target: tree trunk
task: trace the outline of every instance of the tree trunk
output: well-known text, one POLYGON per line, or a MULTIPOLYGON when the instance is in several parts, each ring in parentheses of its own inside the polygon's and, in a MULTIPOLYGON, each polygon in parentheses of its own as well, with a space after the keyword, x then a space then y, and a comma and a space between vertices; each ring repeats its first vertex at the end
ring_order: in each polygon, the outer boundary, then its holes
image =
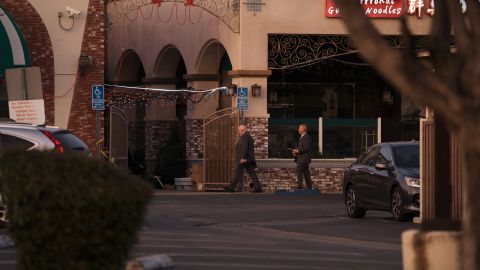
POLYGON ((464 239, 463 261, 464 265, 462 269, 471 270, 476 270, 480 269, 480 193, 480 142, 480 121, 474 121, 467 123, 460 131, 459 138, 460 147, 463 159, 462 161, 464 188, 464 220, 463 218, 464 239))

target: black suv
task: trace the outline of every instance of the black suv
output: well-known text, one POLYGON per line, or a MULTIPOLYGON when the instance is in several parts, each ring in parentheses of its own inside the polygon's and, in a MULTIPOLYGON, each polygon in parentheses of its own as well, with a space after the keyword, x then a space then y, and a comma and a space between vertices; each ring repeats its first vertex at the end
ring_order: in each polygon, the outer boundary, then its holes
POLYGON ((357 161, 347 169, 344 175, 344 196, 347 213, 350 218, 363 218, 367 210, 375 210, 390 211, 396 220, 401 221, 405 221, 409 219, 413 216, 419 214, 420 202, 419 159, 419 142, 396 142, 392 143, 383 143, 375 145, 369 148, 361 155, 357 161))

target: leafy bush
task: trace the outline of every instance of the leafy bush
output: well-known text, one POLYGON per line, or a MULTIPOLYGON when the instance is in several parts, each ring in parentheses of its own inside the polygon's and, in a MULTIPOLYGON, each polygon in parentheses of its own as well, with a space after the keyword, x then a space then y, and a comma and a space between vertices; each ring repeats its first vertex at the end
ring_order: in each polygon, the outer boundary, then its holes
POLYGON ((136 240, 136 232, 141 228, 147 205, 151 197, 151 188, 142 180, 128 175, 116 169, 92 159, 76 156, 36 152, 6 154, 0 158, 0 165, 2 189, 7 198, 7 204, 9 208, 10 222, 7 227, 17 246, 19 269, 52 270, 120 270, 136 240))

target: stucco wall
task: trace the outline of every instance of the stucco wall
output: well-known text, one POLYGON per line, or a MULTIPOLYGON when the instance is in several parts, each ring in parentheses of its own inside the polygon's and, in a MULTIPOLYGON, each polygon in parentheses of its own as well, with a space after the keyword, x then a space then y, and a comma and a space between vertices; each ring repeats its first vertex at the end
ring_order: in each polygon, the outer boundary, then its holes
POLYGON ((68 124, 68 118, 74 92, 72 88, 76 78, 78 61, 80 54, 85 27, 88 4, 89 0, 29 0, 29 2, 36 10, 42 19, 46 27, 51 41, 54 58, 55 96, 55 125, 66 128, 68 124), (66 6, 82 11, 81 15, 75 17, 75 25, 72 30, 68 31, 63 30, 59 25, 58 18, 58 12, 63 12, 64 16, 61 21, 65 27, 70 27, 72 21, 67 18, 66 6))
MULTIPOLYGON (((268 34, 280 33, 291 34, 348 34, 340 18, 325 18, 325 0, 304 0, 300 1, 284 0, 263 0, 262 12, 253 12, 247 11, 247 5, 240 4, 240 33, 233 33, 222 21, 204 11, 198 24, 193 24, 188 21, 182 26, 177 22, 175 11, 169 23, 161 23, 155 17, 148 19, 152 7, 148 5, 142 9, 144 16, 136 15, 136 11, 129 12, 127 20, 117 21, 113 26, 109 36, 108 79, 112 81, 115 77, 117 63, 124 51, 131 49, 138 53, 146 71, 146 76, 151 78, 155 73, 155 64, 158 56, 164 47, 172 45, 178 48, 185 62, 189 74, 199 73, 200 69, 199 64, 206 46, 213 40, 219 40, 226 50, 231 60, 233 70, 268 70, 268 34)), ((262 86, 264 94, 260 97, 252 99, 246 117, 268 117, 266 109, 267 101, 266 97, 267 85, 267 77, 240 77, 233 78, 233 82, 240 86, 249 86, 256 83, 262 86)), ((381 33, 387 35, 400 35, 400 19, 371 19, 381 33)), ((428 34, 431 21, 428 17, 419 20, 414 16, 409 16, 408 21, 414 35, 423 35, 428 34)), ((160 17, 166 19, 173 3, 162 3, 160 17)), ((192 118, 200 118, 212 111, 213 107, 200 109, 201 113, 197 113, 192 118)), ((191 11, 191 17, 195 19, 200 17, 201 10, 197 7, 189 7, 191 11)), ((178 5, 179 20, 183 21, 184 5, 178 5)))

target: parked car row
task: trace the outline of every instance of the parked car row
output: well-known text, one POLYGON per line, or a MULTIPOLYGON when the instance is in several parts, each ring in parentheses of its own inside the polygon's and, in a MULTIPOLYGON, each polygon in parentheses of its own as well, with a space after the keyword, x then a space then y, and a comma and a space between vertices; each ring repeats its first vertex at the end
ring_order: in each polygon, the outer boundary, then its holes
POLYGON ((419 142, 397 142, 395 143, 383 143, 375 145, 369 148, 361 155, 357 161, 347 169, 344 175, 344 200, 348 216, 352 218, 363 218, 368 210, 390 211, 393 215, 394 219, 400 221, 404 221, 409 219, 413 216, 419 214, 420 203, 419 156, 419 142))
MULTIPOLYGON (((19 123, 6 119, 2 119, 0 122, 0 156, 6 152, 15 151, 29 151, 33 150, 44 151, 56 151, 62 153, 75 153, 90 157, 91 153, 87 145, 70 131, 55 127, 45 126, 41 126, 19 123)), ((1 191, 0 194, 0 223, 6 223, 8 219, 7 214, 7 209, 5 203, 5 197, 1 191)))

